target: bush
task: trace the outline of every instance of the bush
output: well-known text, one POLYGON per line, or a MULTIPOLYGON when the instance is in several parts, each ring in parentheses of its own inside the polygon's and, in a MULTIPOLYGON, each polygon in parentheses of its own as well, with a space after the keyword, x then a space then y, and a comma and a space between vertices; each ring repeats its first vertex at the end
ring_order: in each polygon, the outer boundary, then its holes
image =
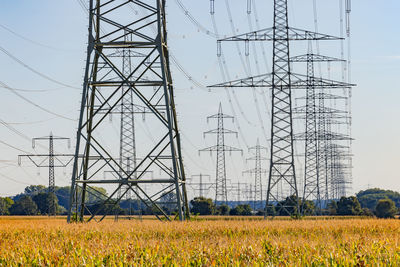
POLYGON ((221 204, 223 205, 217 206, 216 211, 217 209, 217 215, 229 215, 230 209, 231 208, 227 205, 225 204, 221 204))
POLYGON ((360 203, 359 203, 357 198, 354 196, 350 196, 352 197, 342 197, 337 204, 337 214, 340 215, 362 215, 362 211, 360 203))
POLYGON ((36 204, 32 199, 31 197, 27 196, 23 196, 11 206, 10 211, 11 214, 14 215, 37 215, 38 211, 38 208, 36 204))
POLYGON ((247 216, 252 215, 252 210, 249 204, 239 204, 241 205, 237 205, 235 208, 231 209, 230 214, 231 215, 247 216))
POLYGON ((190 201, 191 207, 192 205, 191 211, 193 214, 208 215, 214 214, 215 210, 215 206, 212 200, 208 198, 201 197, 197 197, 190 201))
POLYGON ((382 199, 378 201, 378 202, 375 209, 375 213, 378 218, 394 218, 394 217, 398 211, 395 205, 394 201, 393 201, 390 199, 382 199))

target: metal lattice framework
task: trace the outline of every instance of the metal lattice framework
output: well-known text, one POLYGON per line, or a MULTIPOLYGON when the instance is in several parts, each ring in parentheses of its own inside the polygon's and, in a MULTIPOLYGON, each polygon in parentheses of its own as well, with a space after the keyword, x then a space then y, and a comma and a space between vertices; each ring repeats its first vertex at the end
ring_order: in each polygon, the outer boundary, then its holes
POLYGON ((73 155, 69 154, 55 154, 54 149, 54 141, 68 141, 68 147, 70 147, 70 139, 64 137, 54 136, 51 132, 49 136, 34 138, 32 140, 32 147, 35 148, 37 142, 46 141, 48 142, 48 154, 36 154, 18 155, 18 162, 21 166, 21 159, 24 157, 28 158, 36 167, 41 168, 48 168, 49 180, 48 192, 54 195, 48 197, 48 215, 56 215, 57 209, 55 201, 55 168, 65 168, 70 164, 73 159, 73 155))
MULTIPOLYGON (((307 63, 307 81, 308 85, 306 90, 305 97, 301 98, 305 100, 305 106, 295 108, 294 112, 300 114, 305 113, 305 130, 304 134, 297 135, 295 140, 303 140, 302 136, 304 137, 305 145, 305 152, 303 200, 310 200, 315 201, 317 209, 316 211, 320 214, 322 210, 322 199, 327 200, 328 190, 328 176, 319 169, 326 170, 325 164, 329 158, 326 154, 326 146, 325 142, 327 138, 332 139, 338 139, 340 135, 334 135, 333 133, 325 131, 326 117, 332 114, 340 114, 345 112, 331 108, 328 108, 323 105, 317 105, 317 99, 320 99, 320 103, 324 103, 325 98, 334 99, 339 99, 342 97, 325 93, 325 89, 317 94, 318 87, 314 79, 314 62, 337 62, 344 61, 337 58, 322 55, 312 54, 311 42, 309 45, 309 53, 293 57, 289 60, 292 62, 307 63), (320 177, 326 177, 322 180, 320 177)), ((333 87, 341 86, 344 83, 336 82, 333 87)), ((346 84, 346 88, 352 85, 346 84)), ((303 205, 302 212, 305 212, 303 205)), ((305 201, 302 203, 305 205, 305 201)))
POLYGON ((259 205, 261 204, 263 200, 264 192, 262 187, 263 175, 267 173, 267 170, 262 168, 262 161, 266 161, 268 159, 260 154, 262 150, 268 151, 266 150, 269 150, 265 147, 260 145, 258 138, 257 140, 257 144, 254 146, 249 148, 249 151, 254 151, 255 155, 254 156, 247 159, 255 162, 255 167, 252 169, 244 171, 244 173, 254 174, 254 183, 253 208, 254 210, 258 209, 262 210, 263 208, 263 204, 259 205))
POLYGON ((220 47, 222 42, 230 42, 241 41, 245 43, 246 53, 249 48, 249 42, 258 41, 273 41, 273 68, 271 73, 255 76, 214 85, 209 87, 233 87, 237 88, 246 87, 258 87, 272 90, 271 135, 271 149, 270 166, 266 204, 266 217, 273 214, 273 210, 268 208, 276 203, 277 213, 299 216, 299 204, 293 199, 298 199, 298 194, 296 176, 294 164, 292 99, 291 92, 292 89, 307 89, 309 85, 308 81, 312 80, 315 87, 322 88, 348 88, 352 86, 344 82, 339 82, 326 79, 308 76, 291 72, 289 48, 289 41, 298 41, 313 40, 317 41, 336 40, 344 39, 338 37, 289 27, 288 18, 288 11, 287 0, 274 0, 274 27, 222 39, 217 42, 217 51, 221 51, 220 47))
POLYGON ((226 152, 242 152, 242 150, 234 147, 225 145, 225 134, 237 134, 237 132, 224 128, 224 119, 230 119, 234 120, 234 117, 223 113, 221 104, 220 102, 218 113, 214 115, 207 117, 207 120, 216 119, 218 127, 215 129, 205 132, 204 135, 211 134, 215 134, 217 138, 216 141, 216 145, 200 150, 200 152, 205 152, 207 151, 211 153, 215 151, 217 155, 216 164, 216 179, 215 188, 216 192, 215 199, 215 203, 227 203, 227 184, 226 167, 225 156, 226 152))
MULTIPOLYGON (((112 211, 129 190, 160 219, 172 220, 173 219, 163 208, 164 204, 173 208, 180 220, 185 220, 189 215, 183 163, 182 159, 180 138, 177 121, 174 98, 174 90, 170 71, 167 38, 165 7, 165 0, 148 0, 136 1, 114 0, 89 0, 89 40, 80 115, 79 120, 68 217, 69 223, 74 219, 84 222, 84 216, 89 215, 88 220, 101 220, 112 211), (146 125, 151 133, 153 141, 140 140, 141 155, 137 155, 136 165, 123 160, 128 154, 137 153, 138 136, 136 136, 136 149, 129 144, 123 144, 123 156, 114 148, 119 147, 120 136, 110 140, 114 145, 110 147, 105 144, 101 135, 107 133, 106 118, 114 113, 121 113, 121 106, 125 109, 125 103, 132 104, 131 93, 137 104, 134 108, 146 113, 146 125), (137 57, 131 57, 128 68, 123 60, 127 52, 137 57), (95 186, 106 186, 110 193, 106 195, 95 188, 95 186), (150 172, 159 173, 158 177, 151 177, 150 172), (124 149, 128 150, 126 155, 124 149)), ((121 134, 128 135, 127 143, 132 141, 132 125, 125 122, 132 119, 131 111, 123 112, 127 116, 122 125, 121 134)))
POLYGON ((200 173, 200 174, 191 176, 192 179, 191 180, 188 184, 194 191, 198 191, 199 193, 198 197, 206 197, 211 188, 215 185, 214 183, 206 182, 205 183, 204 179, 210 180, 211 176, 209 175, 200 173), (196 183, 194 182, 193 181, 194 178, 199 178, 199 182, 196 183))

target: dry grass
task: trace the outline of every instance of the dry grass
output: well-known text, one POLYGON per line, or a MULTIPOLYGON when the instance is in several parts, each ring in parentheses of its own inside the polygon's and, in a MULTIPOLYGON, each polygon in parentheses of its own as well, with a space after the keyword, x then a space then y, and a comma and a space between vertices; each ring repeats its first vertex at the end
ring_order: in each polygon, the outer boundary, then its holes
POLYGON ((199 221, 183 223, 177 222, 168 223, 151 220, 140 221, 124 221, 114 222, 110 220, 100 223, 78 224, 67 225, 64 219, 32 218, 25 217, 13 218, 2 217, 0 221, 0 266, 17 265, 66 265, 72 266, 87 265, 91 266, 154 265, 230 266, 265 265, 297 266, 301 265, 328 266, 400 265, 400 220, 355 219, 319 220, 303 220, 299 221, 281 220, 266 221, 260 220, 241 220, 231 221, 225 220, 199 221))

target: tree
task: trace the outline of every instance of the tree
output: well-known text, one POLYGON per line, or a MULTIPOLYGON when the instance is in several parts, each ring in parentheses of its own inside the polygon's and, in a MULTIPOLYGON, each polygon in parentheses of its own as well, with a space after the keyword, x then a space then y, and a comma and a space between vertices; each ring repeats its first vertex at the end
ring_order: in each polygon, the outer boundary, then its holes
POLYGON ((303 211, 303 215, 315 215, 316 213, 316 207, 314 202, 310 200, 302 200, 300 206, 301 207, 303 211))
POLYGON ((26 195, 30 195, 37 194, 46 190, 46 187, 43 185, 30 185, 25 188, 24 192, 26 195))
POLYGON ((36 204, 40 213, 40 214, 44 215, 45 214, 49 214, 49 204, 53 202, 56 208, 56 212, 57 214, 59 210, 60 212, 60 208, 58 208, 58 200, 55 194, 54 193, 50 193, 46 192, 48 193, 40 193, 34 196, 33 197, 32 199, 36 204))
POLYGON ((9 211, 10 207, 14 204, 14 202, 11 198, 7 197, 3 198, 0 197, 0 215, 9 215, 9 211))
POLYGON ((377 204, 375 209, 375 213, 378 218, 394 218, 394 217, 398 211, 393 200, 386 198, 388 199, 383 199, 379 200, 377 204))
POLYGON ((229 215, 230 209, 230 207, 229 206, 225 204, 222 204, 216 207, 217 211, 216 213, 219 215, 229 215))
POLYGON ((283 216, 289 216, 294 215, 298 213, 297 209, 297 205, 299 205, 300 208, 301 206, 301 204, 299 200, 295 195, 292 195, 288 197, 287 196, 285 200, 279 202, 281 203, 276 207, 280 207, 279 211, 278 209, 277 211, 278 215, 283 216))
POLYGON ((338 206, 336 201, 333 200, 329 202, 327 206, 329 215, 337 215, 338 206))
POLYGON ((372 188, 374 189, 370 189, 363 191, 361 191, 356 195, 360 203, 362 208, 367 208, 371 210, 374 210, 379 200, 388 198, 394 201, 396 206, 400 209, 400 193, 393 191, 389 190, 385 190, 377 188, 372 188))
POLYGON ((215 205, 212 200, 213 199, 202 197, 197 197, 190 201, 191 207, 192 205, 191 212, 194 214, 205 215, 209 215, 214 214, 215 210, 215 205))
POLYGON ((337 214, 340 215, 362 215, 362 211, 360 203, 359 203, 357 198, 354 196, 350 196, 352 197, 342 197, 337 204, 337 214))
POLYGON ((36 204, 32 199, 30 196, 23 196, 13 204, 10 209, 10 213, 13 215, 36 215, 38 211, 38 208, 36 204))
POLYGON ((234 208, 230 210, 230 215, 232 215, 247 216, 252 215, 252 209, 250 205, 248 204, 241 204, 239 205, 238 205, 234 208))

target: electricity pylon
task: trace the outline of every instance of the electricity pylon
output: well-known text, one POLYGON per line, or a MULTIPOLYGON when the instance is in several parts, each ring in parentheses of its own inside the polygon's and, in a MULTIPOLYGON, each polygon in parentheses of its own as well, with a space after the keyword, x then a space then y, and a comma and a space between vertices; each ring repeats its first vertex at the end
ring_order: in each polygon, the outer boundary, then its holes
MULTIPOLYGON (((340 40, 340 38, 328 35, 289 27, 288 18, 288 9, 287 0, 274 0, 274 26, 269 28, 218 40, 217 44, 218 46, 217 51, 221 50, 220 46, 222 42, 229 42, 240 41, 245 42, 246 50, 248 49, 248 43, 256 41, 273 41, 273 62, 272 73, 255 76, 228 82, 211 86, 209 87, 260 87, 264 89, 272 89, 272 96, 270 160, 265 217, 273 215, 271 206, 276 204, 276 212, 295 216, 299 216, 299 199, 294 161, 292 99, 291 89, 307 89, 307 75, 296 74, 291 71, 289 49, 289 41, 322 40, 340 40), (281 201, 285 199, 289 201, 281 201), (293 196, 296 201, 293 201, 293 196)), ((338 83, 325 79, 312 77, 316 86, 324 88, 338 87, 338 83)), ((345 87, 344 84, 339 87, 345 87)))
MULTIPOLYGON (((322 104, 326 96, 335 99, 340 97, 333 95, 328 95, 324 92, 317 93, 318 87, 315 86, 313 77, 315 77, 314 72, 314 62, 340 62, 344 60, 336 58, 317 54, 313 54, 311 42, 310 41, 308 54, 291 57, 290 62, 307 63, 307 86, 304 99, 305 103, 305 107, 295 107, 294 112, 305 113, 305 130, 304 134, 305 148, 304 180, 302 213, 304 216, 306 200, 315 201, 317 214, 321 214, 322 210, 322 199, 324 199, 323 190, 325 184, 325 191, 327 196, 328 192, 328 179, 326 175, 321 175, 320 168, 326 161, 324 144, 326 139, 327 133, 321 131, 321 126, 325 127, 325 120, 328 112, 330 114, 341 112, 336 110, 326 109, 321 103, 322 98, 322 104), (321 102, 317 103, 317 98, 321 102), (324 181, 321 177, 326 177, 324 181)), ((339 86, 343 83, 336 82, 339 86)), ((302 139, 297 137, 296 140, 302 139)))
POLYGON ((48 168, 49 176, 49 180, 48 193, 53 194, 53 196, 49 196, 48 211, 49 216, 51 215, 56 216, 55 190, 55 168, 63 168, 67 167, 72 160, 74 155, 70 154, 55 154, 54 149, 54 141, 61 141, 63 140, 68 142, 68 147, 70 147, 70 140, 69 138, 54 136, 51 132, 49 136, 41 137, 32 139, 32 148, 35 148, 37 142, 42 141, 48 141, 48 147, 49 151, 48 154, 36 154, 18 155, 18 162, 21 166, 21 159, 26 156, 36 167, 41 168, 48 168))
POLYGON ((252 169, 244 171, 244 173, 254 174, 254 181, 253 208, 255 211, 263 200, 263 195, 264 193, 262 187, 263 174, 267 173, 267 170, 263 169, 262 166, 262 161, 266 161, 268 159, 265 157, 261 156, 261 151, 263 150, 267 151, 267 148, 262 146, 259 144, 259 140, 257 138, 257 142, 256 146, 252 147, 249 148, 249 151, 255 151, 255 156, 251 157, 247 159, 255 162, 255 167, 252 169))
POLYGON ((208 192, 214 184, 215 183, 205 182, 204 180, 206 177, 209 181, 211 176, 206 174, 201 174, 201 173, 197 175, 192 175, 191 178, 199 178, 199 182, 197 183, 190 181, 190 183, 188 183, 195 191, 199 191, 199 197, 204 197, 208 195, 208 192), (196 188, 193 188, 194 187, 196 188))
POLYGON ((225 145, 225 134, 236 134, 237 137, 237 132, 224 128, 224 119, 230 119, 234 120, 234 117, 223 113, 221 104, 220 102, 218 113, 214 115, 207 117, 207 122, 211 119, 216 119, 218 125, 217 129, 211 130, 203 133, 204 135, 211 134, 215 134, 217 138, 216 145, 201 150, 198 152, 203 152, 207 151, 211 153, 216 152, 217 153, 216 168, 216 189, 215 202, 216 204, 221 203, 227 204, 227 180, 226 171, 225 152, 242 152, 242 150, 234 147, 225 145))
MULTIPOLYGON (((174 91, 170 69, 166 24, 165 0, 148 1, 89 0, 89 36, 86 65, 73 171, 72 178, 68 222, 75 216, 77 221, 84 221, 84 215, 89 215, 88 221, 95 219, 101 221, 108 214, 112 214, 113 209, 125 195, 129 189, 160 219, 170 220, 175 219, 165 212, 160 205, 165 197, 169 197, 169 206, 173 205, 179 220, 185 220, 189 214, 180 139, 175 108, 174 91), (136 166, 130 165, 131 171, 121 165, 117 148, 121 137, 107 138, 108 143, 114 143, 110 147, 106 145, 101 135, 109 132, 104 118, 116 112, 121 112, 119 108, 123 100, 131 91, 136 102, 149 111, 145 125, 149 130, 153 143, 145 139, 139 141, 136 134, 136 154, 140 143, 141 156, 138 154, 136 166), (132 60, 129 73, 123 70, 123 50, 139 55, 132 60), (106 186, 111 194, 107 195, 99 193, 94 186, 106 186), (150 177, 148 173, 162 169, 159 177, 150 177), (88 193, 97 199, 94 204, 89 202, 88 193)), ((148 134, 143 134, 142 138, 147 138, 148 134)))

